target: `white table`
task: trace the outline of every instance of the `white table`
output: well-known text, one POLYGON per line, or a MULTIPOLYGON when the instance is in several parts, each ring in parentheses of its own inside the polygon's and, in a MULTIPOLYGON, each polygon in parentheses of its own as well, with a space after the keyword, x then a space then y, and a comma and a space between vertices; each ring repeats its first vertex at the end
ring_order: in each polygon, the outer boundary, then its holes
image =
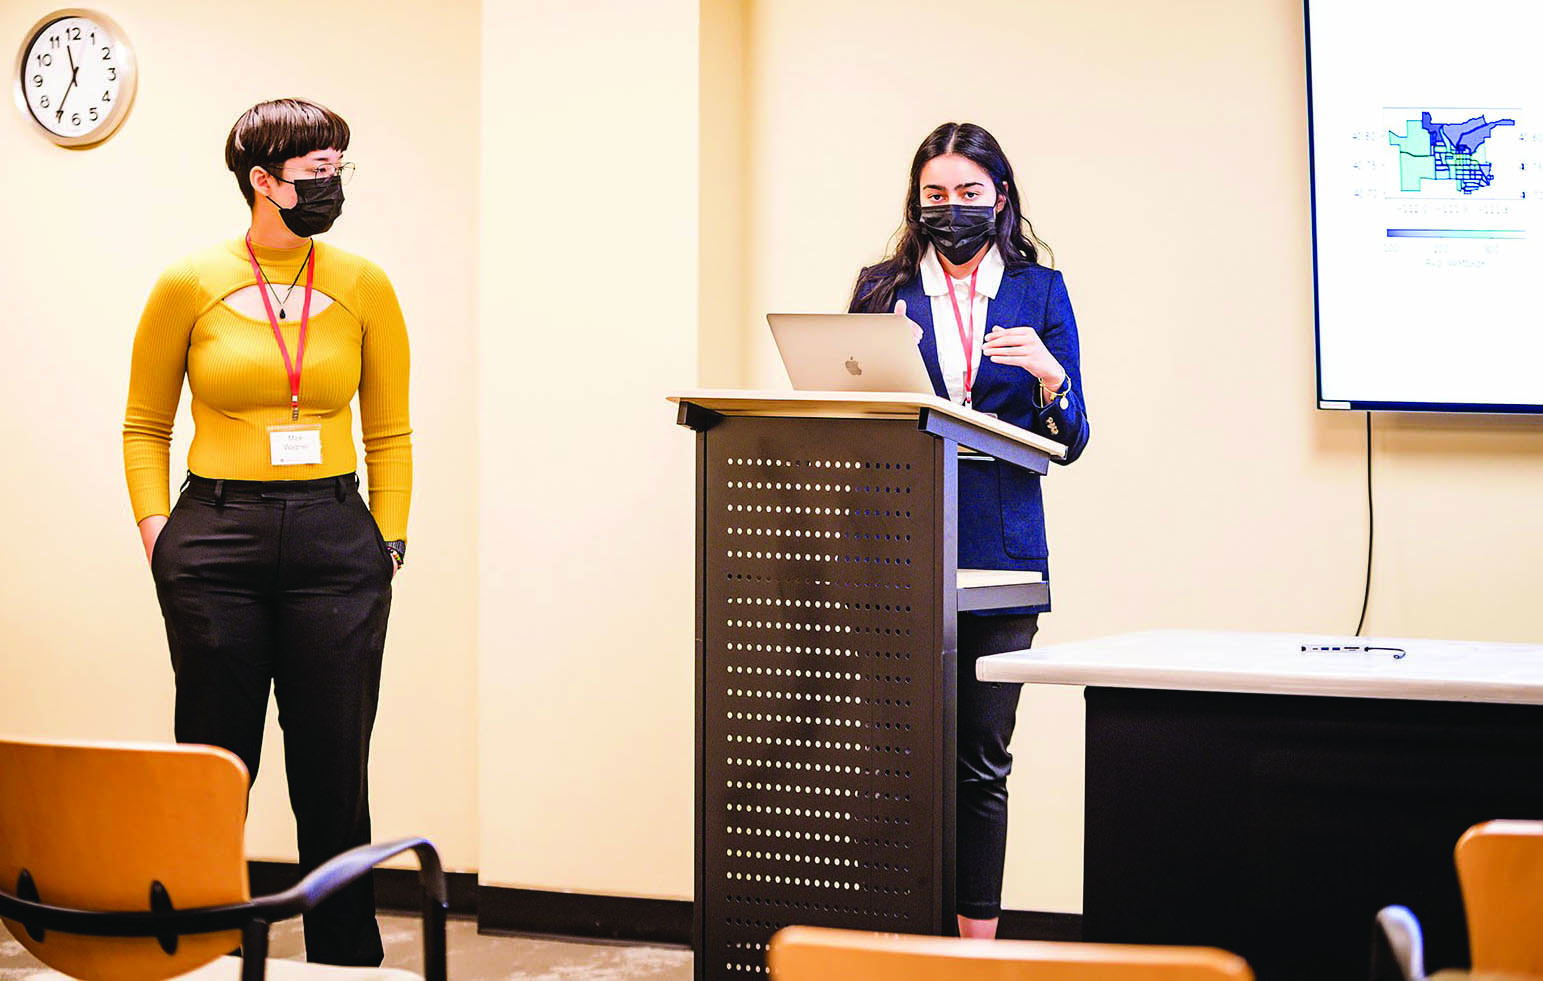
POLYGON ((976 670, 981 680, 1087 686, 1083 934, 1091 941, 1217 945, 1245 955, 1262 981, 1299 977, 1365 979, 1375 910, 1393 902, 1413 907, 1426 930, 1427 965, 1433 970, 1467 963, 1466 935, 1451 853, 1461 831, 1487 818, 1543 818, 1543 646, 1411 639, 1360 639, 1309 635, 1152 631, 982 658, 976 670), (1302 651, 1302 645, 1393 647, 1405 651, 1302 651))
POLYGON ((987 657, 976 662, 980 680, 1198 691, 1293 694, 1372 698, 1543 704, 1543 646, 1404 638, 1354 638, 1301 634, 1233 633, 1170 630, 1133 633, 987 657), (1403 655, 1388 651, 1301 651, 1303 646, 1398 647, 1403 655))

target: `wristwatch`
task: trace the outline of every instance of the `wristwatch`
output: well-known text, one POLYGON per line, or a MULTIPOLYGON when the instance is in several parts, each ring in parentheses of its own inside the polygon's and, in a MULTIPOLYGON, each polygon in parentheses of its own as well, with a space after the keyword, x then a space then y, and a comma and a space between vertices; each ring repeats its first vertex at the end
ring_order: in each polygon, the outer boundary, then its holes
POLYGON ((397 569, 399 569, 405 565, 406 544, 405 540, 392 540, 384 543, 397 569))

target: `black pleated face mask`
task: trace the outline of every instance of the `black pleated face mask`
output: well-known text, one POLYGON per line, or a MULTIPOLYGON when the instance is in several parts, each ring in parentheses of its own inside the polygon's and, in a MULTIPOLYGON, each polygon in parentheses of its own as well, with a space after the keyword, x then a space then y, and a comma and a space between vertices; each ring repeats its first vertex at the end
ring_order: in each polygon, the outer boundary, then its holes
POLYGON ((307 238, 327 231, 341 214, 344 201, 343 185, 341 177, 334 176, 326 178, 304 179, 291 181, 297 192, 297 203, 291 208, 279 208, 280 216, 286 227, 298 237, 307 238))
POLYGON ((924 206, 920 208, 920 221, 927 235, 939 252, 953 264, 959 265, 969 260, 994 237, 996 209, 992 206, 945 205, 924 206))

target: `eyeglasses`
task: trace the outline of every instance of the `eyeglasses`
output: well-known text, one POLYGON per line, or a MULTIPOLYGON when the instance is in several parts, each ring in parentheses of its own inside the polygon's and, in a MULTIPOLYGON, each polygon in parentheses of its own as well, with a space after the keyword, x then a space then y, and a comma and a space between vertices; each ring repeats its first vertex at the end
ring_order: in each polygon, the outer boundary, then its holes
POLYGON ((355 165, 352 161, 336 165, 330 164, 321 164, 314 167, 301 168, 298 176, 290 178, 278 177, 278 179, 287 183, 292 183, 296 180, 325 179, 336 177, 345 185, 349 183, 354 173, 355 165))

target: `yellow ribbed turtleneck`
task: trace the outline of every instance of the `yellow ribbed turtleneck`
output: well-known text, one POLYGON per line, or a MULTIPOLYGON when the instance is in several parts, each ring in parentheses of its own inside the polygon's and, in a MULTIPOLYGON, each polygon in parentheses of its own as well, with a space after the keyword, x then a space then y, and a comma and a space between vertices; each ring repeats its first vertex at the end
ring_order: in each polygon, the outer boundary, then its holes
MULTIPOLYGON (((256 283, 243 239, 236 239, 178 262, 163 273, 147 301, 135 338, 123 438, 126 479, 136 520, 169 513, 169 442, 185 376, 191 393, 194 431, 187 468, 203 477, 247 480, 298 480, 349 474, 357 469, 350 402, 358 394, 371 510, 386 540, 405 539, 412 481, 411 436, 408 407, 409 349, 402 313, 389 280, 376 264, 316 241, 315 289, 335 302, 310 318, 300 391, 300 423, 321 426, 322 464, 278 467, 271 464, 268 426, 290 424, 289 378, 269 322, 244 316, 221 301, 228 295, 256 283)), ((279 250, 255 247, 267 278, 284 287, 302 269, 307 249, 279 250)), ((298 346, 299 316, 280 325, 292 359, 298 346)), ((305 276, 288 308, 298 314, 305 276)))

